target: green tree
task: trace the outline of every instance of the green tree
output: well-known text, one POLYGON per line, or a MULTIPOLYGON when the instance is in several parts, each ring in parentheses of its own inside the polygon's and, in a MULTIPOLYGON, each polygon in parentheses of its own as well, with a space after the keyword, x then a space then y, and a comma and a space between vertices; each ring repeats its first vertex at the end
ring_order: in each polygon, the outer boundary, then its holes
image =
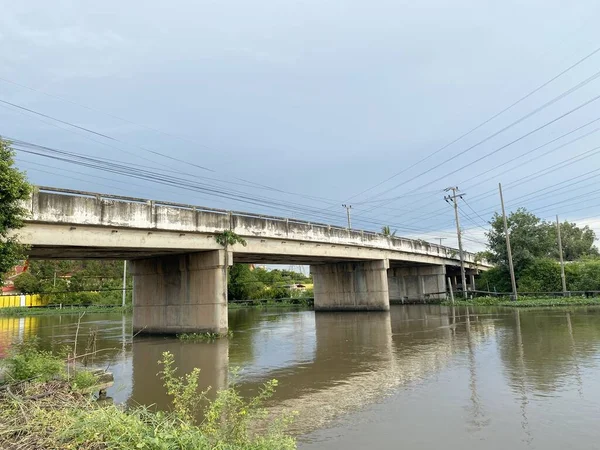
POLYGON ((24 272, 17 276, 14 281, 14 285, 17 290, 23 293, 38 293, 42 290, 40 282, 36 276, 29 272, 24 272))
MULTIPOLYGON (((517 211, 513 212, 507 217, 508 229, 510 234, 513 262, 516 274, 520 274, 534 259, 547 256, 553 246, 553 237, 549 232, 548 228, 537 216, 520 207, 517 211)), ((490 261, 502 266, 508 266, 508 260, 503 220, 502 216, 496 213, 491 219, 491 230, 487 233, 490 261)))
POLYGON ((18 238, 10 232, 22 228, 27 212, 20 202, 29 198, 32 188, 26 179, 26 175, 14 166, 14 152, 7 141, 0 139, 0 279, 22 259, 25 254, 25 247, 19 243, 18 238))
MULTIPOLYGON (((561 238, 563 250, 563 256, 566 261, 574 261, 586 256, 598 256, 598 249, 593 245, 596 238, 594 231, 587 226, 580 228, 576 224, 565 221, 560 224, 561 238)), ((553 223, 546 223, 549 229, 549 233, 553 241, 557 243, 557 236, 556 225, 553 223)), ((552 249, 550 256, 558 259, 558 247, 556 244, 552 249)))
POLYGON ((229 271, 228 290, 228 297, 232 300, 243 300, 260 299, 265 289, 265 284, 256 277, 256 270, 252 271, 249 265, 245 264, 234 264, 229 271))

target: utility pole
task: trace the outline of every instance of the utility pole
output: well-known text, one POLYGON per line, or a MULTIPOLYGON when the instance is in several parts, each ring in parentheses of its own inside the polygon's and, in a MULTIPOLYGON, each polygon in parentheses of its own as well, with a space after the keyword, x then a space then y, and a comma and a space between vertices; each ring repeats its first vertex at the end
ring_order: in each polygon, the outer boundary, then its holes
POLYGON ((560 224, 558 214, 556 217, 557 229, 557 233, 559 252, 559 257, 561 269, 561 280, 562 284, 563 296, 567 296, 566 280, 563 253, 561 235, 560 224))
POLYGON ((461 273, 461 278, 463 294, 463 298, 467 299, 466 280, 465 270, 463 249, 462 242, 462 238, 459 219, 457 198, 462 198, 463 194, 456 194, 460 191, 457 186, 453 187, 445 188, 445 192, 452 191, 452 195, 448 195, 443 198, 447 201, 452 200, 454 208, 457 233, 459 250, 461 273))
POLYGON ((123 269, 123 280, 122 299, 122 307, 124 308, 126 304, 126 284, 127 264, 127 260, 124 260, 123 269))
POLYGON ((505 234, 510 275, 513 294, 512 296, 515 301, 518 299, 517 289, 512 256, 512 252, 510 242, 510 238, 508 230, 507 218, 506 216, 504 203, 501 183, 499 183, 499 191, 501 203, 505 234))
POLYGON ((438 239, 439 241, 439 245, 441 246, 443 245, 442 241, 448 238, 436 237, 438 238, 434 238, 434 239, 438 239))
POLYGON ((348 229, 351 230, 351 220, 350 211, 352 207, 353 206, 344 204, 342 205, 345 209, 346 208, 347 213, 348 229))

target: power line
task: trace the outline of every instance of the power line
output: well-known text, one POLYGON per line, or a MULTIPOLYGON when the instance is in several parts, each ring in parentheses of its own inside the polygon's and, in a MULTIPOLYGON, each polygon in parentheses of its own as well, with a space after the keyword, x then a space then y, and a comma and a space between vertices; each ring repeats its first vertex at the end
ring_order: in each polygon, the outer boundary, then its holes
MULTIPOLYGON (((562 119, 584 107, 600 99, 600 95, 597 95, 574 108, 561 115, 525 134, 481 157, 472 162, 465 165, 421 186, 411 190, 407 193, 411 193, 425 186, 429 186, 430 184, 443 179, 450 175, 454 174, 463 169, 469 167, 473 164, 478 162, 484 159, 533 134, 562 119)), ((424 173, 428 172, 440 166, 449 161, 447 160, 424 173)), ((403 184, 419 177, 418 175, 400 184, 403 184)), ((375 207, 366 212, 372 211, 375 207)), ((596 75, 600 77, 600 72, 596 75)), ((396 216, 391 216, 391 218, 398 217, 396 216)), ((470 147, 474 149, 474 146, 470 147)))
MULTIPOLYGON (((28 143, 20 140, 13 139, 15 149, 21 152, 35 155, 67 163, 74 164, 124 176, 175 187, 181 189, 207 193, 211 195, 228 198, 245 203, 254 204, 276 209, 290 211, 316 217, 322 220, 322 214, 317 215, 314 209, 308 208, 304 205, 295 205, 288 202, 283 203, 266 198, 258 198, 242 194, 238 191, 226 191, 219 189, 210 189, 202 184, 189 182, 183 179, 174 179, 170 176, 166 176, 137 167, 130 166, 125 163, 114 161, 113 162, 81 155, 72 152, 68 152, 28 143)), ((396 226, 394 228, 402 228, 409 232, 427 232, 421 229, 396 226)), ((327 216, 340 220, 340 215, 328 213, 327 216)), ((368 223, 372 223, 380 226, 380 222, 362 221, 368 223)), ((430 232, 440 233, 436 229, 430 232)))
MULTIPOLYGON (((126 142, 117 138, 93 130, 89 128, 79 126, 72 123, 11 102, 0 99, 0 103, 13 107, 19 110, 28 112, 37 116, 43 117, 88 133, 125 145, 134 147, 146 152, 148 152, 188 165, 215 173, 218 171, 206 167, 197 165, 190 162, 177 158, 131 143, 126 142)), ((329 204, 338 204, 336 200, 296 193, 269 186, 243 179, 234 177, 234 179, 243 182, 246 187, 249 185, 256 188, 264 189, 281 193, 319 201, 329 204)), ((138 154, 128 152, 122 148, 113 146, 94 139, 91 140, 95 142, 115 149, 124 152, 129 153, 137 157, 148 160, 142 157, 138 154)), ((212 178, 214 181, 222 183, 240 184, 229 181, 224 181, 212 178)), ((149 160, 163 167, 161 163, 151 160, 149 160)), ((199 175, 188 175, 196 177, 199 175)), ((174 170, 174 172, 181 173, 178 171, 174 170)))
POLYGON ((374 189, 396 177, 410 170, 421 163, 433 157, 455 143, 466 137, 490 122, 512 108, 533 95, 548 85, 599 52, 600 52, 600 46, 564 70, 514 102, 478 125, 460 136, 449 143, 413 164, 407 167, 381 182, 373 186, 358 193, 347 199, 350 200, 374 189))
MULTIPOLYGON (((409 191, 409 193, 416 191, 437 181, 439 181, 464 169, 471 166, 476 163, 522 140, 577 111, 586 106, 600 99, 600 95, 598 95, 563 114, 508 143, 483 156, 448 173, 446 173, 441 177, 420 186, 409 191)), ((440 163, 432 168, 401 183, 392 189, 398 187, 416 179, 425 174, 430 172, 435 169, 440 167, 447 163, 453 159, 464 154, 477 146, 477 144, 440 163)), ((596 75, 596 77, 600 77, 600 70, 596 75)))
MULTIPOLYGON (((600 153, 600 146, 596 146, 578 155, 573 156, 551 166, 537 171, 512 181, 505 186, 504 189, 510 189, 532 181, 548 174, 564 168, 600 153)), ((495 189, 492 189, 471 197, 471 200, 478 201, 491 197, 495 195, 495 189)), ((428 218, 435 217, 442 209, 410 219, 409 218, 409 223, 416 220, 427 220, 428 218)), ((544 188, 522 196, 517 198, 523 198, 532 194, 548 188, 544 188)), ((571 179, 579 178, 577 176, 571 179)))
MULTIPOLYGON (((487 174, 499 168, 517 160, 567 136, 595 122, 600 120, 600 117, 585 124, 540 145, 530 150, 488 170, 477 174, 461 182, 460 185, 465 184, 474 179, 487 174)), ((600 126, 591 131, 558 146, 553 148, 546 152, 536 157, 531 158, 525 162, 520 164, 520 168, 524 165, 537 160, 558 150, 574 143, 599 131, 600 131, 600 126)), ((408 218, 409 222, 424 218, 430 217, 431 212, 425 214, 421 214, 413 218, 408 218)), ((474 184, 468 185, 468 188, 471 189, 488 181, 488 179, 474 184)), ((420 203, 420 208, 433 204, 433 201, 425 204, 420 203)), ((498 173, 497 176, 508 172, 513 169, 508 169, 498 173)), ((410 202, 407 206, 414 204, 416 202, 410 202)), ((443 211, 443 208, 436 211, 443 211)), ((488 191, 489 192, 495 192, 495 190, 488 191)))

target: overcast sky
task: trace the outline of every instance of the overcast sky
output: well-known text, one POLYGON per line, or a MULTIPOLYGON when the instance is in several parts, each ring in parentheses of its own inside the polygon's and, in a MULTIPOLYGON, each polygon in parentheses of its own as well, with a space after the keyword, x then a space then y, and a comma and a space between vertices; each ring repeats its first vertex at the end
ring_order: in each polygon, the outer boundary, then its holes
POLYGON ((600 233, 595 216, 600 216, 599 173, 585 174, 599 168, 600 121, 586 124, 600 117, 600 81, 592 77, 600 70, 600 51, 516 105, 428 159, 422 160, 481 124, 600 47, 599 2, 590 0, 571 2, 544 0, 490 2, 474 1, 262 1, 31 1, 2 3, 0 18, 0 100, 64 121, 60 122, 0 102, 0 135, 44 146, 151 168, 155 172, 225 191, 236 200, 126 177, 18 152, 18 164, 38 184, 268 213, 344 225, 343 203, 352 204, 353 228, 378 229, 387 224, 403 235, 450 238, 443 243, 453 245, 453 210, 443 201, 444 188, 457 184, 466 194, 461 213, 468 249, 481 250, 485 223, 498 208, 497 184, 502 181, 509 210, 523 205, 542 217, 585 218, 600 233), (66 122, 109 137, 70 127, 66 122))

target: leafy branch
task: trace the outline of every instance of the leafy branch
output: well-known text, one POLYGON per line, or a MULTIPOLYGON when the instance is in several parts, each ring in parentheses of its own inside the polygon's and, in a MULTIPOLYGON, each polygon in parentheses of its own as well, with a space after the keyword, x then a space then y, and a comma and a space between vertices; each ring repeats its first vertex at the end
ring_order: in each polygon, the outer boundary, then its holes
POLYGON ((236 233, 230 230, 224 230, 223 232, 215 236, 216 242, 226 248, 230 246, 234 245, 238 243, 245 247, 247 244, 246 240, 240 236, 236 233))

